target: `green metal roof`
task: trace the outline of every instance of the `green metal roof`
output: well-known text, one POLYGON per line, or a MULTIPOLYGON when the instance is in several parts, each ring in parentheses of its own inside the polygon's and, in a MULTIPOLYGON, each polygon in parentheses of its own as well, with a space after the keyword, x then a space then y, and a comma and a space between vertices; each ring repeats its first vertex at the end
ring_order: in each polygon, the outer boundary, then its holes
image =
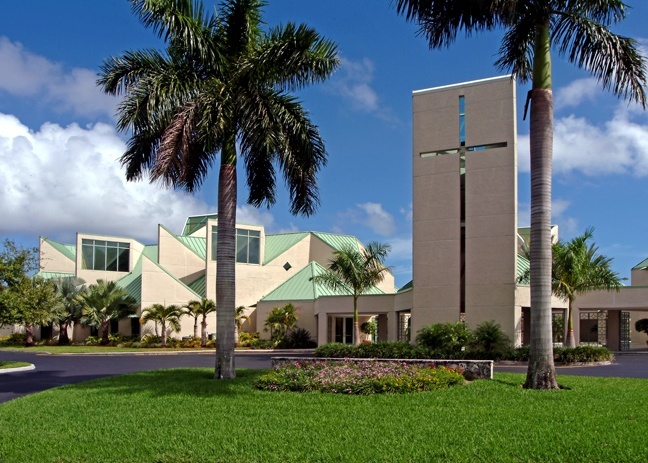
POLYGON ((141 302, 142 276, 142 258, 141 255, 137 262, 134 266, 132 271, 115 282, 120 286, 128 291, 129 295, 135 299, 139 305, 141 302))
POLYGON ((62 278, 75 277, 75 273, 54 272, 50 272, 38 271, 34 276, 40 277, 47 280, 50 279, 58 278, 62 278))
POLYGON ((76 245, 68 245, 56 242, 48 238, 43 238, 43 240, 49 244, 67 258, 73 261, 76 261, 76 245))
POLYGON ((354 236, 334 234, 317 232, 311 232, 316 236, 330 246, 336 250, 340 250, 347 246, 351 246, 356 249, 360 249, 361 244, 359 240, 354 236))
POLYGON ((187 217, 185 225, 182 234, 183 236, 187 236, 202 228, 206 225, 208 219, 212 218, 215 219, 219 216, 216 214, 208 214, 204 215, 194 216, 187 217))
POLYGON ((155 263, 158 264, 159 262, 158 257, 159 259, 159 246, 157 245, 146 245, 144 248, 142 253, 150 260, 155 263))
POLYGON ((644 260, 632 268, 632 269, 637 270, 645 269, 648 268, 648 259, 646 259, 644 260))
POLYGON ((399 289, 398 289, 397 293, 399 293, 407 291, 413 289, 413 280, 410 280, 409 282, 399 289))
MULTIPOLYGON (((519 281, 525 274, 529 275, 528 274, 530 267, 530 263, 528 259, 521 255, 517 255, 517 275, 516 279, 519 281)), ((519 283, 521 284, 527 285, 530 283, 527 278, 519 283)))
MULTIPOLYGON (((312 262, 260 300, 265 301, 307 300, 314 300, 323 296, 333 296, 352 295, 351 290, 347 288, 341 288, 337 290, 333 290, 322 284, 311 281, 310 278, 321 274, 328 271, 316 262, 312 262)), ((384 292, 377 287, 373 287, 364 294, 384 294, 384 292)))
POLYGON ((308 232, 298 232, 296 233, 291 233, 271 235, 265 235, 264 266, 299 242, 308 236, 308 232))
POLYGON ((205 260, 207 256, 207 249, 206 251, 207 242, 206 238, 200 237, 185 236, 179 235, 174 235, 178 240, 199 257, 203 260, 205 260))
POLYGON ((202 297, 206 297, 206 275, 202 275, 202 276, 198 278, 192 282, 188 285, 194 292, 198 294, 202 297))

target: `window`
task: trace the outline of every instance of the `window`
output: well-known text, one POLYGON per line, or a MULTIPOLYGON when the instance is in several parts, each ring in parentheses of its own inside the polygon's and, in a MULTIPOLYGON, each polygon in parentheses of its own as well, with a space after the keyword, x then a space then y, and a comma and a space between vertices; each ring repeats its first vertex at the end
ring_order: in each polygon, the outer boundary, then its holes
MULTIPOLYGON (((260 264, 260 231, 256 230, 243 229, 237 228, 235 237, 236 241, 236 262, 239 263, 260 264)), ((217 260, 217 247, 218 227, 213 225, 212 230, 212 260, 217 260)))
POLYGON ((129 272, 130 249, 130 245, 126 243, 98 240, 82 239, 82 269, 110 271, 129 272))

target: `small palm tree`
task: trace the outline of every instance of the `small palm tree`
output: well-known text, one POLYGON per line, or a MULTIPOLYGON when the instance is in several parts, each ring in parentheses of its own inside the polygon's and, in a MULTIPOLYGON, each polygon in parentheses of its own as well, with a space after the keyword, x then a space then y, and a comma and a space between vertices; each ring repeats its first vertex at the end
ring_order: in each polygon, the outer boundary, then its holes
POLYGON ((250 321, 249 317, 245 313, 245 306, 238 306, 235 310, 235 345, 238 346, 239 342, 239 335, 242 330, 243 324, 250 321))
POLYGON ((274 307, 269 313, 265 322, 265 330, 270 329, 271 339, 279 341, 285 340, 290 332, 296 325, 297 319, 296 309, 292 303, 288 303, 281 307, 274 307))
POLYGON ((584 68, 594 75, 604 88, 646 107, 646 60, 639 51, 637 41, 611 33, 608 27, 624 19, 628 7, 622 0, 585 0, 575 1, 553 0, 478 0, 468 1, 446 0, 395 0, 397 12, 419 25, 419 31, 428 41, 430 48, 441 48, 453 44, 458 33, 465 32, 467 36, 477 32, 505 29, 496 65, 501 69, 511 70, 520 82, 531 82, 530 100, 531 223, 531 340, 528 371, 524 387, 536 389, 557 389, 553 352, 551 320, 552 267, 551 216, 551 182, 553 143, 553 107, 551 49, 554 48, 579 68, 584 68))
POLYGON ((165 53, 154 50, 128 52, 104 62, 98 83, 108 94, 125 94, 119 109, 118 128, 133 134, 122 158, 128 180, 139 180, 148 171, 151 181, 162 180, 166 185, 192 192, 199 188, 215 163, 220 158, 218 189, 218 232, 216 290, 218 312, 215 378, 220 379, 234 378, 235 287, 235 232, 237 197, 237 162, 240 156, 245 163, 249 191, 248 202, 255 206, 274 204, 276 199, 275 181, 277 167, 288 184, 292 214, 311 215, 318 205, 317 172, 326 162, 326 153, 319 132, 300 103, 290 92, 323 81, 331 75, 338 65, 336 46, 308 26, 289 23, 264 31, 262 17, 263 0, 222 0, 216 14, 207 14, 198 0, 131 0, 134 12, 166 42, 165 53))
POLYGON ((162 347, 166 347, 167 335, 167 325, 172 332, 179 332, 181 327, 180 320, 184 313, 179 305, 173 305, 153 304, 142 311, 141 323, 152 321, 161 325, 161 341, 162 347))
POLYGON ((79 321, 82 315, 83 305, 80 296, 86 292, 85 280, 77 277, 66 277, 62 278, 56 278, 51 280, 55 287, 57 293, 62 299, 63 309, 56 320, 59 326, 59 336, 58 345, 66 345, 70 343, 68 332, 68 328, 71 324, 79 321))
POLYGON ((88 287, 88 291, 80 295, 80 301, 82 305, 82 315, 80 321, 83 325, 87 325, 102 330, 102 337, 101 344, 105 345, 109 343, 109 337, 108 339, 110 321, 114 319, 119 319, 135 313, 138 307, 136 300, 130 295, 127 290, 119 286, 113 281, 108 282, 99 278, 97 283, 88 287))
MULTIPOLYGON (((207 338, 207 316, 212 313, 216 312, 216 304, 212 300, 205 298, 201 298, 201 300, 193 300, 188 302, 186 306, 187 310, 187 313, 195 314, 195 320, 197 321, 197 316, 202 316, 201 327, 201 346, 206 348, 207 338)), ((194 333, 196 332, 196 328, 194 324, 194 333)))
POLYGON ((622 286, 618 273, 611 269, 612 259, 598 253, 598 247, 588 242, 593 236, 594 229, 590 227, 581 235, 575 237, 568 242, 560 241, 553 245, 553 272, 552 285, 554 294, 568 300, 566 347, 576 347, 576 342, 574 336, 572 307, 577 295, 581 295, 593 290, 612 290, 619 291, 622 286))
POLYGON ((330 261, 328 272, 313 277, 309 280, 326 285, 333 290, 343 290, 351 292, 353 301, 354 344, 361 344, 357 302, 359 297, 369 289, 384 280, 384 273, 389 270, 384 265, 384 261, 391 248, 386 244, 372 242, 362 251, 351 245, 345 246, 333 253, 335 257, 330 261))

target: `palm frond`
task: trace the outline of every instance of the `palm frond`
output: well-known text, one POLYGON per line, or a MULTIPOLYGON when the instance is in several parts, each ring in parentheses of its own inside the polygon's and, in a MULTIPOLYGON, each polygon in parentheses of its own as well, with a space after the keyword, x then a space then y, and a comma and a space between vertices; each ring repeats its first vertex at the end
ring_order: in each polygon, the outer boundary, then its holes
POLYGON ((605 25, 585 16, 570 12, 564 12, 555 18, 553 39, 557 46, 560 54, 566 56, 568 60, 579 67, 584 68, 593 74, 606 90, 610 90, 616 95, 638 103, 645 109, 647 102, 646 92, 645 88, 647 83, 646 68, 646 59, 639 51, 635 40, 612 33, 605 25))

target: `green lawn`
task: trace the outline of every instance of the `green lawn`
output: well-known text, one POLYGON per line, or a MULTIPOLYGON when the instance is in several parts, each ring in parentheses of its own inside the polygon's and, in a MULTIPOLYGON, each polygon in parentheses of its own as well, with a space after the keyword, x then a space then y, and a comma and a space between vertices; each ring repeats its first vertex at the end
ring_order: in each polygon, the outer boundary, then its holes
POLYGON ((351 396, 315 393, 274 393, 255 390, 251 383, 263 371, 239 369, 236 381, 213 381, 213 369, 180 369, 154 371, 107 378, 46 391, 0 405, 0 459, 3 463, 26 462, 117 462, 121 463, 202 462, 420 462, 441 461, 488 462, 645 462, 648 454, 647 380, 560 376, 561 391, 531 391, 520 388, 524 375, 500 373, 491 381, 482 380, 443 391, 397 395, 351 396))
POLYGON ((215 348, 180 348, 176 349, 168 348, 137 348, 117 347, 95 346, 70 345, 68 346, 42 346, 24 347, 20 346, 0 347, 0 352, 3 350, 27 352, 60 354, 89 353, 94 353, 99 354, 120 352, 131 353, 148 353, 155 352, 159 353, 180 351, 185 352, 215 352, 215 348))
POLYGON ((0 360, 0 369, 16 368, 21 367, 25 367, 30 365, 30 363, 26 362, 10 361, 6 361, 0 360))

